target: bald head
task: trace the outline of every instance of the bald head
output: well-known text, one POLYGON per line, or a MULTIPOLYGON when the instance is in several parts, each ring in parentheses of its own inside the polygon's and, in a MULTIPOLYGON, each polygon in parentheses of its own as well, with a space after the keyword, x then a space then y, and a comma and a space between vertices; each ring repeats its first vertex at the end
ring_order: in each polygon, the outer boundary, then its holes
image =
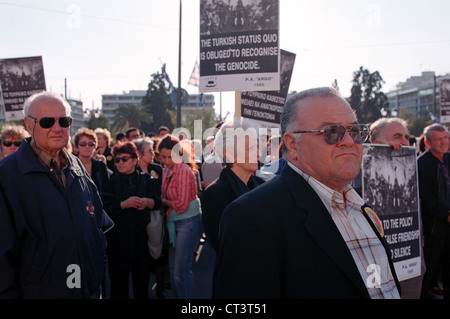
POLYGON ((71 107, 69 103, 60 95, 56 93, 47 91, 42 91, 44 92, 37 93, 30 96, 24 103, 24 109, 23 107, 24 116, 27 117, 31 115, 32 109, 34 105, 38 104, 39 101, 44 100, 52 100, 59 101, 64 108, 66 109, 66 112, 69 116, 71 112, 71 107))
POLYGON ((66 100, 59 95, 51 92, 41 92, 31 96, 26 100, 24 105, 25 125, 32 138, 32 142, 36 147, 49 155, 53 158, 58 158, 59 151, 67 145, 69 139, 71 118, 70 120, 70 106, 66 100))

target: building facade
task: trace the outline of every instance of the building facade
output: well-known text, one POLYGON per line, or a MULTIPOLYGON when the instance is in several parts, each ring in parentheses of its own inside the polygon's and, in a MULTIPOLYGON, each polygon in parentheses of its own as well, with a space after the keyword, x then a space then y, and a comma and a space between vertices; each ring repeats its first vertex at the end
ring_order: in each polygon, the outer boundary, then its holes
POLYGON ((182 123, 185 123, 187 119, 187 116, 190 112, 200 110, 213 110, 214 112, 214 108, 215 102, 214 95, 210 94, 189 94, 187 99, 182 105, 181 113, 182 123))
POLYGON ((142 100, 146 94, 147 90, 130 90, 128 93, 124 91, 122 94, 102 94, 102 103, 101 114, 109 119, 110 124, 113 124, 114 120, 114 111, 119 108, 119 106, 131 104, 140 104, 142 100))
MULTIPOLYGON (((102 95, 102 105, 101 114, 109 119, 110 124, 113 124, 114 120, 114 112, 120 105, 136 104, 140 104, 147 92, 146 90, 130 90, 128 93, 124 92, 121 94, 106 94, 102 95)), ((186 115, 193 110, 199 110, 214 109, 215 102, 214 99, 214 95, 210 94, 189 94, 186 98, 182 100, 182 122, 186 119, 186 115)), ((176 109, 176 99, 174 105, 176 109)))
POLYGON ((68 102, 71 106, 71 111, 72 123, 70 131, 70 135, 73 136, 80 128, 84 126, 84 119, 83 102, 82 102, 78 100, 71 99, 67 99, 68 102))
POLYGON ((439 78, 448 77, 450 74, 443 76, 436 76, 435 72, 432 71, 422 72, 421 76, 412 76, 405 81, 398 84, 396 89, 386 93, 389 103, 389 107, 393 115, 397 114, 400 108, 406 108, 413 114, 422 119, 434 119, 435 117, 439 117, 440 112, 439 93, 439 78))

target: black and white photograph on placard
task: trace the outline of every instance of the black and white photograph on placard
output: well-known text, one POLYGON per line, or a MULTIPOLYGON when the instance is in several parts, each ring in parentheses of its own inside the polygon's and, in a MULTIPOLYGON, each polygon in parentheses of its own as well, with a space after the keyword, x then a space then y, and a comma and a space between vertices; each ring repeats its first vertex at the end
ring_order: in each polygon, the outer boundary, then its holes
POLYGON ((200 34, 203 35, 227 33, 238 32, 248 30, 273 30, 278 28, 278 21, 279 17, 278 10, 278 6, 275 1, 271 0, 201 0, 202 11, 200 17, 200 34))
POLYGON ((439 81, 439 86, 440 108, 440 122, 443 123, 449 123, 450 121, 450 78, 441 78, 439 81))
POLYGON ((421 246, 418 183, 417 162, 417 156, 415 147, 402 147, 397 151, 388 145, 372 144, 363 144, 362 174, 362 196, 366 204, 372 208, 381 220, 384 231, 384 235, 391 248, 391 254, 399 280, 420 276, 421 270, 421 246))
POLYGON ((18 120, 23 118, 23 102, 32 94, 45 90, 46 88, 42 57, 39 56, 35 57, 28 57, 16 58, 0 59, 0 82, 3 99, 5 118, 7 121, 12 120, 18 120))
POLYGON ((417 175, 415 166, 413 161, 415 149, 402 147, 400 150, 396 151, 389 147, 376 145, 369 146, 365 145, 363 161, 363 190, 364 198, 368 200, 377 213, 383 216, 409 212, 418 210, 417 189, 417 175))

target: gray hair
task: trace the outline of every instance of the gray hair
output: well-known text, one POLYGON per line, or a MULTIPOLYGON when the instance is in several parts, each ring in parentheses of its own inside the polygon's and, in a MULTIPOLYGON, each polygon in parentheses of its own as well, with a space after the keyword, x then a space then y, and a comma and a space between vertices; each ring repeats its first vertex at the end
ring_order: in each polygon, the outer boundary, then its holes
MULTIPOLYGON (((321 87, 317 88, 314 88, 299 92, 289 97, 284 106, 281 116, 280 124, 281 128, 281 136, 283 140, 284 134, 290 131, 293 125, 295 125, 297 117, 297 107, 300 102, 308 98, 323 97, 342 97, 338 90, 331 87, 321 87)), ((283 142, 281 150, 281 154, 284 154, 287 150, 287 149, 283 142)))
POLYGON ((143 154, 144 150, 144 145, 148 144, 153 151, 154 143, 154 141, 149 137, 145 137, 143 138, 137 139, 132 141, 135 145, 139 153, 143 154))
POLYGON ((95 134, 100 134, 104 136, 107 141, 107 145, 109 146, 111 144, 112 138, 110 133, 108 129, 104 128, 96 128, 94 131, 95 134))
MULTIPOLYGON (((215 137, 214 142, 214 146, 215 154, 221 159, 223 164, 230 160, 225 159, 224 152, 228 150, 229 153, 236 152, 236 147, 240 145, 244 141, 245 145, 245 136, 250 136, 248 137, 258 139, 258 133, 256 128, 252 127, 250 122, 248 119, 240 117, 233 118, 235 119, 224 122, 221 126, 215 137), (235 138, 237 140, 235 143, 235 138)), ((243 152, 239 152, 235 153, 239 156, 239 155, 243 155, 243 152)))
POLYGON ((445 132, 447 131, 445 127, 442 125, 438 123, 434 123, 424 128, 423 134, 424 134, 426 140, 430 141, 431 139, 431 133, 432 131, 445 132))
POLYGON ((27 98, 24 103, 24 109, 23 107, 24 116, 27 117, 31 115, 31 109, 34 103, 38 100, 43 98, 54 99, 60 101, 62 105, 66 108, 66 112, 69 116, 71 113, 71 107, 67 100, 60 95, 56 93, 48 91, 44 91, 42 92, 36 93, 27 98))
POLYGON ((377 140, 381 132, 386 125, 393 124, 397 124, 402 125, 406 130, 407 128, 407 123, 408 122, 403 119, 396 117, 392 118, 381 118, 377 120, 370 125, 370 142, 373 143, 377 140))
POLYGON ((25 138, 30 136, 30 135, 22 125, 4 125, 1 130, 1 134, 0 138, 3 140, 8 137, 16 138, 21 140, 25 138))

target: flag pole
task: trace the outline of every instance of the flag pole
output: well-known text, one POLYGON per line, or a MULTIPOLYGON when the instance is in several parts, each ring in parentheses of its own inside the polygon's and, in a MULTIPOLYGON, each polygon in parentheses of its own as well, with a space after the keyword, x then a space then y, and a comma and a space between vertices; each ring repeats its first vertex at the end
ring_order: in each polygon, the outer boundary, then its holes
POLYGON ((179 47, 178 68, 178 80, 177 101, 177 127, 181 129, 181 93, 182 95, 181 88, 181 46, 182 40, 181 42, 182 36, 182 0, 180 0, 179 22, 179 47))

